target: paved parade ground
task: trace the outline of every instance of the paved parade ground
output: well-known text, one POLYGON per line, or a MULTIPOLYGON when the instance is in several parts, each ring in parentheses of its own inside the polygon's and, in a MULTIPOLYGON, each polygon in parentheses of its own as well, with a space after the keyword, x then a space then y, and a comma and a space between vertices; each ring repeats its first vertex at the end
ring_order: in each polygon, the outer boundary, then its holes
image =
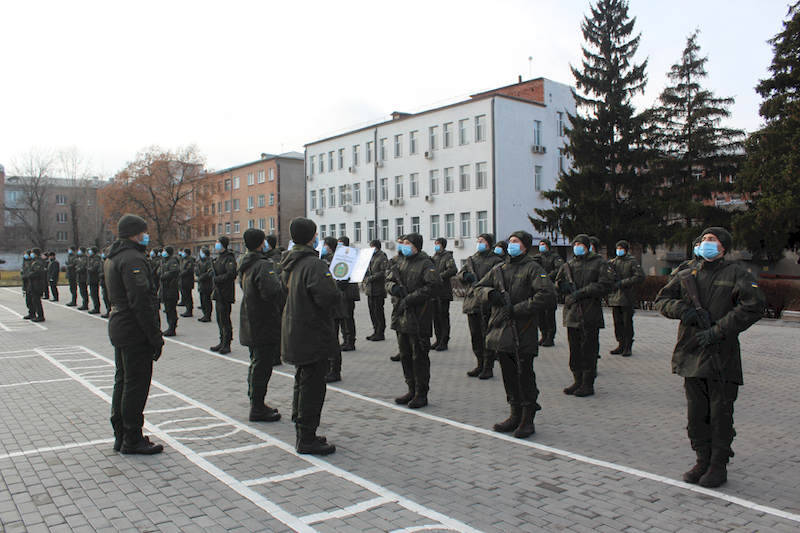
POLYGON ((475 363, 459 301, 452 305, 453 335, 448 352, 431 352, 430 406, 414 411, 395 405, 392 398, 405 392, 400 364, 388 360, 397 350, 393 332, 378 344, 363 340, 371 331, 365 299, 357 303, 357 350, 343 353, 343 381, 329 386, 320 430, 338 449, 323 459, 296 454, 290 419, 293 367, 276 366, 266 400, 284 415, 278 423, 248 423, 247 350, 238 344, 238 301, 234 308, 234 351, 225 357, 206 349, 217 341, 217 325, 181 317, 175 339, 167 339, 163 356, 155 365, 144 431, 166 447, 156 456, 127 456, 113 452, 109 412, 114 366, 105 320, 59 304, 43 303, 47 321, 39 325, 21 319, 25 304, 18 287, 0 291, 0 531, 466 531, 800 531, 800 328, 764 319, 741 336, 745 381, 736 403, 734 452, 727 485, 712 491, 678 481, 695 460, 687 439, 682 380, 670 373, 670 358, 678 324, 649 311, 636 313, 634 357, 626 358, 606 354, 615 345, 612 327, 600 331, 601 357, 595 397, 566 397, 560 390, 571 382, 565 331, 560 325, 554 348, 543 348, 534 362, 543 410, 536 417, 536 433, 525 441, 491 431, 491 425, 508 415, 498 366, 493 380, 481 381, 464 375, 475 363))

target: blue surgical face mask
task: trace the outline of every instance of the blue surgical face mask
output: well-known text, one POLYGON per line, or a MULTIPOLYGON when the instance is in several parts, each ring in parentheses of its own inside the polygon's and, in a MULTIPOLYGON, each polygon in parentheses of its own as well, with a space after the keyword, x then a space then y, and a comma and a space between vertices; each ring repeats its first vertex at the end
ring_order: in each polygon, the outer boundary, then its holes
POLYGON ((87 251, 87 253, 89 256, 93 256, 94 254, 95 253, 91 250, 87 251))
POLYGON ((161 255, 163 258, 167 258, 169 255, 166 251, 162 251, 161 255))
POLYGON ((155 251, 151 250, 149 254, 150 257, 153 258, 155 257, 155 251))
POLYGON ((400 251, 403 255, 407 257, 412 255, 413 251, 411 245, 406 244, 402 244, 401 246, 400 244, 400 251))
POLYGON ((586 254, 587 250, 585 245, 579 244, 575 244, 577 245, 573 245, 573 254, 576 256, 582 256, 586 254))
POLYGON ((220 252, 223 250, 223 247, 221 243, 217 242, 216 244, 215 242, 215 251, 220 252))
POLYGON ((142 238, 139 242, 140 245, 146 246, 148 245, 150 241, 150 238, 149 234, 145 233, 142 238))
POLYGON ((513 257, 516 257, 522 254, 522 250, 521 245, 522 244, 514 242, 516 243, 510 243, 508 244, 508 248, 507 250, 509 255, 513 257))
POLYGON ((494 253, 497 255, 503 255, 504 251, 502 247, 498 246, 494 248, 494 253))
POLYGON ((30 256, 28 254, 24 254, 23 257, 26 260, 30 259, 30 256))
POLYGON ((83 256, 83 252, 80 250, 78 250, 77 255, 81 256, 82 254, 83 256))
POLYGON ((106 254, 104 253, 102 253, 101 256, 102 259, 105 259, 106 258, 106 254))
POLYGON ((435 245, 434 246, 434 251, 437 252, 441 251, 441 245, 437 245, 439 244, 435 245))
POLYGON ((343 246, 345 245, 341 242, 337 242, 337 246, 343 246))
POLYGON ((700 256, 707 260, 712 260, 719 256, 720 253, 718 245, 716 242, 706 241, 702 241, 699 246, 699 250, 700 256))
POLYGON ((694 256, 700 257, 700 248, 699 244, 694 246, 693 251, 694 256))
POLYGON ((69 251, 68 249, 68 255, 72 255, 73 253, 74 252, 70 249, 69 251))
POLYGON ((623 249, 617 249, 616 252, 617 257, 621 257, 625 255, 626 253, 627 252, 623 249))
POLYGON ((595 252, 595 248, 594 245, 590 245, 590 249, 589 250, 594 253, 595 252))
POLYGON ((201 251, 199 254, 199 257, 202 259, 206 258, 205 257, 205 253, 201 251))
POLYGON ((321 251, 320 253, 320 257, 324 257, 328 255, 330 252, 329 248, 327 246, 323 246, 321 251))
POLYGON ((265 241, 263 249, 264 253, 265 252, 269 251, 271 249, 269 244, 265 241))
POLYGON ((477 251, 483 253, 481 252, 485 252, 487 250, 488 246, 487 244, 482 242, 478 242, 477 245, 477 251))
POLYGON ((314 240, 312 244, 312 246, 315 250, 319 245, 319 240, 318 236, 315 236, 314 240))
POLYGON ((540 244, 538 248, 541 253, 547 252, 548 250, 547 246, 543 244, 540 244))

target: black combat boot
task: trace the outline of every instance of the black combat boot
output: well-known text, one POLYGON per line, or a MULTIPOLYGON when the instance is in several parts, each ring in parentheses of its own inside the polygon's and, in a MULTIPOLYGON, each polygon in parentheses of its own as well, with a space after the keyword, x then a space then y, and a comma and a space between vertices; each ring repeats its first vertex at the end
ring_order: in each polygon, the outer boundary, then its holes
POLYGON ((513 431, 519 426, 521 416, 519 404, 510 404, 510 415, 508 418, 501 422, 494 424, 493 430, 497 432, 506 433, 513 431))
POLYGON ((413 387, 409 387, 409 391, 405 394, 399 397, 395 398, 395 403, 402 405, 408 404, 415 396, 413 387))
POLYGON ((23 315, 23 319, 28 320, 30 320, 34 318, 32 314, 30 313, 24 316, 23 315))
POLYGON ((205 315, 201 317, 197 320, 200 322, 206 323, 211 322, 211 318, 209 316, 205 316, 205 315))
POLYGON ((222 347, 223 347, 224 343, 221 339, 220 342, 216 345, 212 346, 209 348, 210 350, 215 352, 219 352, 222 347))
POLYGON ((402 357, 403 356, 399 353, 396 354, 390 357, 390 360, 396 362, 401 361, 402 357))
POLYGON ((619 342, 617 347, 609 351, 610 354, 618 355, 623 353, 624 351, 623 343, 619 342))
POLYGON ((277 409, 274 409, 264 404, 263 400, 254 400, 251 404, 249 415, 249 421, 254 422, 272 422, 280 420, 281 416, 277 409))
POLYGON ((221 354, 227 354, 231 352, 230 344, 231 340, 226 340, 219 349, 218 352, 221 354))
POLYGON ((593 371, 582 372, 582 379, 581 386, 574 392, 574 396, 579 397, 585 397, 590 396, 594 394, 594 390, 593 385, 595 379, 595 375, 593 371))
POLYGON ((301 454, 322 455, 328 455, 334 453, 336 449, 334 445, 327 443, 327 441, 316 436, 315 431, 302 430, 299 433, 296 444, 296 451, 301 454))
POLYGON ((523 406, 519 425, 512 435, 517 438, 526 438, 535 433, 534 418, 536 409, 532 406, 523 406))
POLYGON ((576 371, 572 372, 574 379, 574 383, 563 390, 564 394, 571 395, 575 393, 579 389, 581 385, 582 379, 581 373, 576 371))
POLYGON ((113 450, 118 453, 121 450, 124 439, 124 430, 121 424, 112 424, 113 429, 114 433, 114 439, 113 450))
POLYGON ((482 356, 476 355, 477 363, 476 367, 466 373, 468 377, 477 377, 482 373, 484 361, 482 356))
POLYGON ((178 316, 182 317, 191 317, 193 316, 191 308, 187 308, 187 310, 183 313, 178 316))
POLYGON ((430 349, 435 351, 438 347, 440 343, 440 342, 438 339, 432 343, 430 347, 430 349))
POLYGON ((682 477, 683 481, 692 484, 697 484, 709 468, 711 454, 709 449, 700 449, 696 451, 697 460, 695 465, 688 471, 684 473, 682 477))
POLYGON ((485 380, 489 379, 493 377, 494 357, 492 356, 487 356, 484 358, 484 362, 481 373, 478 375, 478 379, 485 380))
POLYGON ((176 331, 174 327, 169 327, 166 331, 162 332, 162 336, 165 337, 172 337, 176 336, 176 331))
POLYGON ((706 488, 716 488, 727 482, 727 464, 731 453, 726 450, 713 449, 711 454, 709 467, 706 471, 700 478, 698 482, 699 485, 706 488))
POLYGON ((438 342, 437 346, 433 349, 436 351, 447 351, 448 349, 448 344, 449 340, 448 338, 444 338, 444 339, 438 342))
POLYGON ((74 300, 71 301, 65 304, 66 306, 71 307, 76 307, 77 305, 76 301, 74 300))
POLYGON ((336 369, 333 364, 329 368, 328 372, 325 377, 325 382, 328 383, 337 382, 341 381, 341 369, 336 369))
POLYGON ((385 337, 383 333, 375 333, 370 340, 373 341, 381 341, 385 340, 385 337))
POLYGON ((92 310, 88 311, 88 314, 94 315, 96 314, 100 314, 100 310, 95 308, 96 309, 90 309, 92 310))
POLYGON ((136 454, 149 455, 161 453, 163 450, 163 445, 153 443, 145 436, 136 441, 132 442, 126 438, 123 442, 120 451, 124 454, 136 454))
POLYGON ((624 357, 630 357, 632 354, 632 341, 631 341, 629 342, 628 342, 621 354, 624 357))
POLYGON ((428 405, 427 392, 418 391, 414 396, 408 403, 408 407, 412 409, 417 409, 428 405))

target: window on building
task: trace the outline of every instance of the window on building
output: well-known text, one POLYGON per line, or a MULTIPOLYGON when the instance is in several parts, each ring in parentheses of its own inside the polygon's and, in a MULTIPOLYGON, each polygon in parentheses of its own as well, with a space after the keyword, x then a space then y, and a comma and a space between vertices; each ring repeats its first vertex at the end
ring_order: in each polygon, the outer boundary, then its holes
MULTIPOLYGON (((222 213, 222 202, 217 202, 217 211, 218 213, 222 213)), ((229 212, 229 209, 228 210, 229 212)))
MULTIPOLYGON (((318 158, 319 167, 318 168, 320 174, 322 174, 324 171, 325 166, 324 161, 324 154, 320 154, 318 158)), ((332 171, 332 168, 328 169, 332 171)))
POLYGON ((231 224, 230 222, 226 222, 225 225, 225 233, 227 234, 231 234, 231 224))
POLYGON ((228 213, 231 211, 231 201, 229 200, 225 200, 224 205, 225 203, 225 212, 228 213))
POLYGON ((533 123, 533 144, 537 146, 541 146, 541 121, 535 120, 533 123))
POLYGON ((411 218, 411 232, 414 233, 420 233, 420 217, 418 216, 414 216, 412 217, 411 218))
POLYGON ((340 223, 339 226, 339 236, 342 237, 347 236, 347 234, 346 223, 340 223))
POLYGON ((556 124, 557 134, 560 138, 564 136, 564 116, 563 112, 557 112, 557 117, 556 124))
POLYGON ((401 176, 395 176, 394 180, 395 190, 395 198, 403 198, 403 177, 401 176))
POLYGON ((266 219, 264 218, 260 218, 258 221, 258 229, 264 231, 266 227, 266 219))
POLYGON ((275 217, 270 217, 269 220, 269 233, 271 234, 275 232, 276 226, 275 221, 275 217))
POLYGON ((381 240, 386 241, 390 240, 389 239, 389 220, 387 219, 381 219, 380 224, 380 228, 381 240))
POLYGON ((468 129, 469 119, 462 119, 458 121, 459 131, 459 145, 464 145, 468 144, 468 129))
POLYGON ((235 190, 240 188, 240 178, 238 177, 233 177, 233 189, 235 189, 235 190))
POLYGON ((319 203, 320 203, 319 207, 323 210, 326 206, 326 203, 325 190, 320 188, 319 193, 319 203))
MULTIPOLYGON (((203 213, 205 216, 209 215, 209 206, 207 205, 206 204, 203 208, 203 213)), ((212 203, 212 208, 214 207, 212 203)))
POLYGON ((412 173, 409 175, 410 197, 417 197, 419 193, 418 173, 412 173))
POLYGON ((488 233, 488 211, 478 211, 476 216, 477 224, 477 234, 488 233))
POLYGON ((475 168, 476 172, 476 189, 483 189, 487 188, 487 162, 480 162, 476 164, 475 168))
POLYGON ((359 205, 361 201, 361 198, 360 183, 354 183, 352 186, 352 190, 353 202, 351 202, 355 205, 359 205))
MULTIPOLYGON (((266 198, 264 194, 262 194, 258 196, 258 207, 261 207, 259 208, 265 207, 266 203, 266 198)), ((315 205, 316 203, 316 193, 317 192, 313 191, 311 192, 312 196, 312 200, 315 205)))
POLYGON ((312 177, 315 173, 315 165, 316 157, 312 155, 309 160, 309 166, 310 174, 312 177))
POLYGON ((375 200, 375 184, 374 180, 369 180, 366 182, 367 198, 367 203, 373 203, 375 200))
POLYGON ((409 155, 413 155, 417 154, 417 143, 418 131, 414 130, 409 132, 409 155))
POLYGON ((67 213, 57 213, 56 217, 58 223, 67 223, 67 213))
POLYGON ((455 238, 455 214, 445 214, 445 238, 455 238))
POLYGON ((248 222, 248 229, 254 229, 255 227, 255 219, 249 219, 248 222))
POLYGON ((234 233, 240 233, 240 222, 238 221, 234 221, 234 233))
POLYGON ((240 199, 234 199, 233 202, 233 207, 234 211, 239 211, 240 209, 240 199))
POLYGON ((353 166, 358 166, 359 164, 360 150, 360 145, 353 145, 352 148, 352 162, 353 166))
POLYGON ((224 184, 224 190, 226 191, 230 191, 231 189, 231 179, 225 179, 224 184))
POLYGON ((388 196, 388 178, 380 178, 380 201, 386 201, 389 199, 388 196))
POLYGON ((376 239, 376 235, 375 222, 374 220, 368 220, 367 223, 368 240, 371 241, 376 239))
POLYGON ((353 241, 356 242, 360 242, 362 237, 361 232, 362 234, 361 222, 356 220, 353 224, 353 241))
POLYGON ((444 168, 444 193, 450 193, 454 191, 454 186, 453 167, 444 168))
POLYGON ((346 191, 347 187, 344 185, 340 185, 338 188, 339 204, 340 206, 344 206, 347 202, 347 195, 346 191))
POLYGON ((319 226, 319 238, 320 240, 324 240, 327 236, 327 234, 326 225, 323 224, 319 226))
POLYGON ((479 115, 475 117, 475 142, 485 141, 486 131, 486 115, 479 115))
POLYGON ((57 194, 55 195, 56 201, 56 205, 66 205, 67 201, 67 199, 66 195, 61 194, 57 194))
POLYGON ((470 165, 461 165, 459 168, 459 191, 466 191, 470 189, 470 165))
POLYGON ((328 190, 328 203, 329 207, 333 208, 336 206, 335 187, 330 187, 328 190))
POLYGON ((437 149, 438 126, 430 126, 429 129, 429 144, 428 146, 430 151, 433 151, 437 149))
POLYGON ((343 169, 344 165, 344 148, 340 148, 339 150, 338 148, 338 158, 337 162, 338 166, 337 168, 339 169, 343 169))
POLYGON ((398 158, 402 156, 402 134, 398 134, 394 136, 394 158, 398 158))
POLYGON ((330 224, 329 227, 329 236, 335 238, 336 236, 336 224, 330 224))
POLYGON ((254 173, 248 173, 247 176, 248 186, 251 186, 255 184, 255 177, 254 173))
POLYGON ((275 203, 275 194, 274 192, 270 192, 269 195, 269 201, 268 205, 272 207, 275 203))
POLYGON ((429 191, 431 195, 439 194, 439 173, 438 169, 433 169, 435 170, 430 170, 429 175, 429 191))
POLYGON ((217 232, 220 236, 223 232, 223 227, 222 223, 219 223, 218 226, 217 232))
POLYGON ((335 168, 334 167, 334 156, 335 152, 333 151, 329 151, 328 154, 328 167, 331 169, 335 168))
POLYGON ((534 187, 535 191, 541 191, 542 170, 542 166, 536 165, 534 167, 534 187))
POLYGON ((453 123, 443 123, 443 148, 451 148, 452 144, 453 123))
POLYGON ((404 229, 404 217, 400 217, 395 219, 395 238, 399 238, 401 236, 405 234, 404 229))
MULTIPOLYGON (((265 182, 265 171, 262 169, 257 171, 257 183, 261 184, 265 182)), ((271 173, 272 169, 270 169, 271 173)))
POLYGON ((468 212, 460 212, 461 238, 471 237, 471 214, 468 212))
POLYGON ((440 215, 431 215, 430 220, 430 225, 431 231, 430 238, 433 240, 437 239, 441 237, 440 230, 440 215))
POLYGON ((247 209, 253 209, 255 204, 254 203, 254 197, 252 196, 248 196, 247 207, 247 209))
MULTIPOLYGON (((317 208, 317 194, 315 190, 311 190, 313 191, 310 191, 310 209, 312 210, 316 210, 317 208)), ((263 196, 263 195, 258 199, 260 200, 263 196)), ((261 207, 260 202, 259 205, 261 207)))
POLYGON ((387 157, 386 150, 386 138, 383 138, 379 140, 379 155, 380 161, 385 161, 387 157))
POLYGON ((68 240, 68 232, 64 231, 58 231, 57 234, 57 241, 64 242, 68 240))
POLYGON ((564 156, 563 151, 559 150, 558 167, 559 175, 560 175, 565 172, 564 171, 564 156))
POLYGON ((366 144, 366 149, 365 160, 368 164, 372 162, 373 158, 373 142, 369 140, 366 144))

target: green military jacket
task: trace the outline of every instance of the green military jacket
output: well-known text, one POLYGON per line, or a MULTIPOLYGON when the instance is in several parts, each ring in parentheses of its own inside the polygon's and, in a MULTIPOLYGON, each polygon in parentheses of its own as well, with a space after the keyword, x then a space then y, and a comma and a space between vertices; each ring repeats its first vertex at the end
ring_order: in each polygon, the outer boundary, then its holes
POLYGON ((380 297, 386 297, 385 283, 386 273, 389 267, 389 261, 385 253, 381 249, 376 249, 372 257, 366 274, 363 281, 364 290, 367 296, 380 297))
POLYGON ((70 253, 68 256, 66 268, 66 275, 68 280, 77 280, 77 275, 76 270, 78 259, 74 253, 70 253))
POLYGON ((538 262, 544 269, 547 274, 552 281, 555 281, 558 272, 564 262, 560 255, 551 251, 541 252, 532 256, 534 260, 538 262))
POLYGON ((174 254, 163 259, 160 270, 161 293, 160 294, 162 302, 178 301, 180 266, 179 260, 174 254))
POLYGON ((637 303, 636 287, 644 281, 645 277, 643 270, 635 258, 626 253, 623 257, 614 257, 609 263, 615 275, 615 282, 620 286, 608 295, 608 302, 609 306, 634 307, 637 303))
POLYGON ((239 270, 239 278, 243 293, 240 309, 240 341, 242 345, 251 347, 280 344, 281 336, 281 316, 285 302, 285 293, 283 284, 273 261, 267 258, 265 254, 259 251, 250 251, 243 257, 239 270))
POLYGON ((103 268, 103 261, 99 255, 94 255, 90 256, 87 256, 87 279, 89 284, 99 284, 101 275, 101 272, 103 268))
POLYGON ((593 252, 588 252, 586 256, 575 256, 563 265, 556 276, 556 284, 561 292, 567 294, 563 289, 569 281, 567 272, 567 268, 571 269, 574 285, 576 301, 563 307, 563 323, 564 327, 598 329, 604 327, 604 323, 601 300, 613 289, 614 279, 614 274, 607 262, 599 255, 593 252))
POLYGON ((31 263, 31 259, 23 259, 20 272, 20 276, 23 283, 23 291, 25 292, 29 291, 29 272, 31 263))
POLYGON ((190 255, 180 259, 180 286, 185 289, 190 289, 194 287, 195 258, 190 255))
POLYGON ((432 259, 438 274, 441 277, 442 283, 434 295, 438 298, 445 299, 451 301, 453 300, 453 294, 451 278, 459 272, 453 257, 453 252, 446 250, 435 253, 432 259))
POLYGON ((208 257, 200 258, 195 262, 195 272, 198 284, 198 290, 202 292, 211 292, 212 288, 213 268, 212 258, 208 257))
POLYGON ((47 280, 47 265, 41 257, 28 260, 26 271, 23 275, 23 280, 27 280, 28 290, 35 294, 43 292, 46 286, 47 280))
MULTIPOLYGON (((680 376, 719 379, 720 371, 726 381, 742 384, 743 380, 739 340, 738 335, 760 319, 763 315, 765 298, 752 274, 739 264, 727 261, 724 257, 716 261, 710 262, 702 260, 689 264, 697 286, 701 305, 709 314, 713 325, 712 329, 722 337, 721 343, 701 348, 695 338, 698 328, 680 323, 678 330, 678 337, 672 359, 672 371, 680 376)), ((680 319, 684 311, 694 306, 683 285, 679 275, 674 275, 656 297, 655 308, 667 318, 680 319)))
POLYGON ((88 258, 85 254, 77 256, 76 266, 75 267, 76 273, 76 277, 78 282, 86 283, 88 279, 88 258))
POLYGON ((468 288, 463 301, 462 308, 462 312, 466 314, 478 314, 482 312, 487 316, 489 313, 489 306, 480 302, 473 287, 484 278, 494 266, 505 261, 501 257, 493 253, 493 249, 482 252, 477 252, 468 258, 466 262, 457 275, 457 279, 463 283, 468 288), (473 274, 475 277, 475 281, 470 283, 464 278, 468 274, 473 274))
POLYGON ((386 290, 391 294, 394 287, 401 286, 406 289, 408 295, 399 299, 392 317, 391 328, 401 333, 409 334, 422 339, 429 339, 432 334, 432 308, 431 299, 439 287, 442 281, 430 257, 425 252, 421 251, 414 255, 399 259, 391 266, 386 278, 386 290))
POLYGON ((235 281, 237 270, 236 260, 232 251, 226 249, 220 253, 213 261, 213 280, 214 288, 212 292, 212 298, 219 301, 226 301, 229 303, 235 303, 235 281))
MULTIPOLYGON (((475 294, 481 304, 489 305, 491 292, 501 291, 501 284, 508 293, 513 309, 513 319, 517 330, 520 353, 538 353, 538 328, 537 317, 539 311, 555 306, 556 296, 555 286, 539 263, 526 254, 508 260, 495 266, 478 283, 475 288, 475 294)), ((493 351, 508 353, 514 353, 517 349, 510 320, 504 320, 500 315, 502 307, 492 305, 486 338, 486 348, 493 351)))

